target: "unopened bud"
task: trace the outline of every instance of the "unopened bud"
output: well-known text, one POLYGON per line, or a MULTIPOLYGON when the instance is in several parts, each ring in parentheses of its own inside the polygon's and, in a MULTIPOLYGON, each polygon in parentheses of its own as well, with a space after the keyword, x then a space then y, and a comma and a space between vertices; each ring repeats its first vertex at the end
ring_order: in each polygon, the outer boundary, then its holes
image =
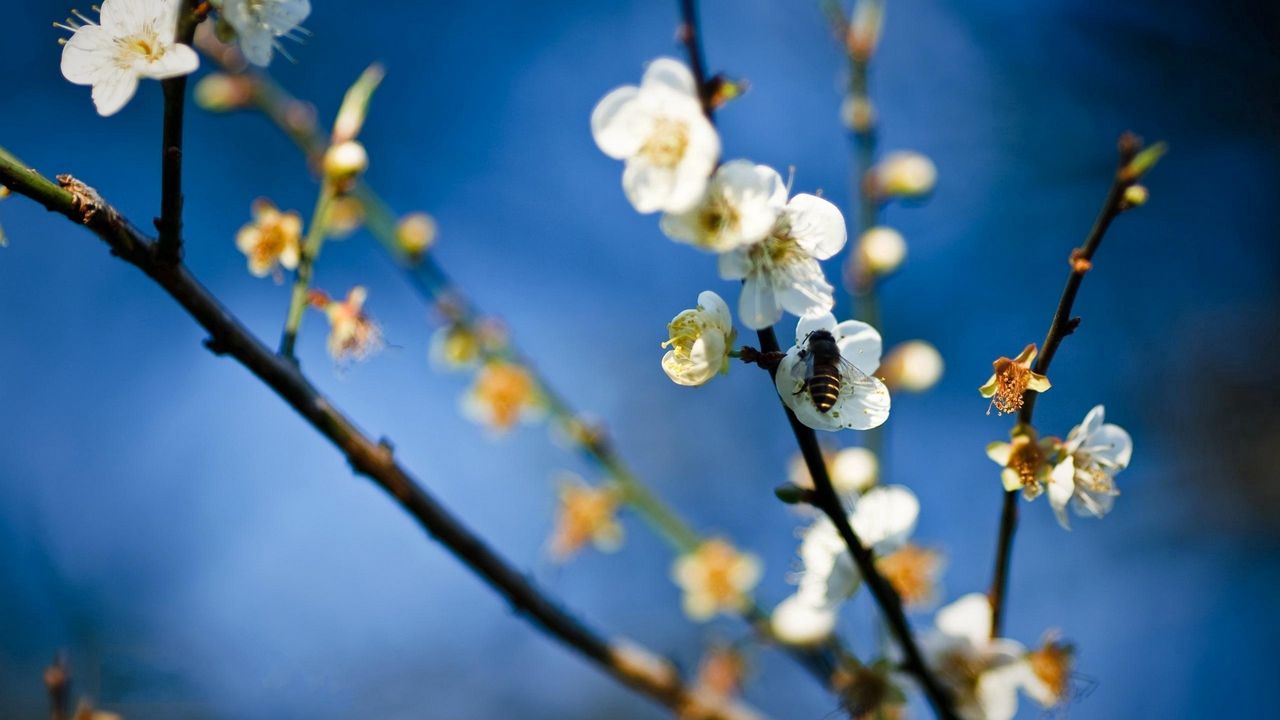
POLYGON ((925 155, 912 151, 900 151, 889 154, 869 172, 870 187, 864 189, 879 197, 890 198, 917 198, 925 196, 933 191, 937 178, 937 169, 933 162, 925 155))
POLYGON ((774 488, 774 495, 783 503, 791 505, 805 503, 810 500, 813 491, 811 489, 803 488, 791 483, 785 483, 774 488))
POLYGON ((416 259, 422 256, 433 244, 437 233, 437 224, 429 214, 417 212, 403 216, 396 227, 396 238, 402 252, 411 259, 416 259))
POLYGON ((860 265, 860 271, 871 276, 882 276, 893 272, 901 265, 907 254, 907 246, 904 238, 897 230, 884 226, 877 226, 866 230, 858 240, 857 255, 860 265))
POLYGON ((880 373, 886 385, 891 389, 899 389, 911 392, 923 392, 933 387, 940 379, 944 370, 944 363, 941 355, 933 345, 922 340, 912 340, 900 344, 891 350, 881 364, 880 373))
POLYGON ((226 112, 243 108, 248 104, 251 98, 251 81, 244 77, 218 73, 214 73, 204 77, 196 84, 193 93, 196 104, 209 112, 226 112))
POLYGON ((1127 187, 1124 192, 1123 198, 1123 202, 1125 209, 1140 207, 1146 203, 1149 197, 1149 191, 1144 185, 1135 184, 1127 187))
POLYGON ((329 148, 324 155, 323 166, 325 174, 332 180, 336 182, 344 182, 353 179, 367 169, 368 163, 368 155, 363 145, 353 140, 349 140, 329 148))
POLYGON ((874 106, 868 98, 850 95, 846 97, 842 103, 840 111, 841 119, 846 128, 853 132, 862 134, 870 132, 874 127, 876 119, 876 114, 874 106))
POLYGON ((865 62, 873 55, 879 41, 883 27, 884 15, 883 0, 856 0, 848 30, 847 47, 850 55, 858 61, 865 62))
POLYGON ((327 229, 330 237, 343 238, 357 230, 364 221, 365 213, 364 207, 360 200, 353 196, 348 195, 336 198, 329 212, 327 229))

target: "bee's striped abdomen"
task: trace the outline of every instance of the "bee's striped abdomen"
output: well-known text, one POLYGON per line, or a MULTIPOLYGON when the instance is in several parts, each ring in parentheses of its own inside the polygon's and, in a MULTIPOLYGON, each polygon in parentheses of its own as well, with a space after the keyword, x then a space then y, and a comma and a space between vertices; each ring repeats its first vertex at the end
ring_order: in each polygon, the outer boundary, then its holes
POLYGON ((807 389, 817 410, 822 413, 828 412, 835 404, 839 396, 841 388, 841 378, 838 366, 834 364, 814 366, 812 375, 807 382, 807 389))

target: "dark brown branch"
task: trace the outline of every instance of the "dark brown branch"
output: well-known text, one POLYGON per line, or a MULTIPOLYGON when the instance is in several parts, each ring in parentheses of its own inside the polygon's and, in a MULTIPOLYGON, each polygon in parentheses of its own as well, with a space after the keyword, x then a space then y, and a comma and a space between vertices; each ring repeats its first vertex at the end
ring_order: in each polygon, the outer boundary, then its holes
MULTIPOLYGON (((834 489, 814 430, 800 422, 794 413, 783 403, 783 408, 814 484, 814 504, 835 524, 889 629, 904 655, 904 667, 917 679, 937 717, 947 720, 957 720, 949 697, 925 663, 905 615, 900 596, 876 569, 874 553, 864 545, 850 525, 845 507, 834 489)), ((714 109, 707 91, 708 83, 702 51, 697 13, 694 0, 681 0, 681 23, 678 35, 685 46, 696 85, 708 119, 714 122, 714 109)), ((771 327, 758 331, 759 352, 766 355, 782 351, 771 327)), ((770 372, 771 378, 776 372, 776 365, 770 372)))
MULTIPOLYGON (((182 214, 183 210, 182 169, 184 114, 186 96, 187 76, 183 75, 161 81, 164 99, 162 139, 161 213, 155 224, 159 234, 156 257, 159 261, 172 264, 180 261, 182 256, 182 214)), ((178 13, 178 23, 175 39, 177 43, 191 46, 196 28, 208 10, 207 4, 200 4, 199 15, 196 0, 182 0, 178 13)))
MULTIPOLYGON (((512 608, 560 642, 593 662, 616 679, 677 712, 701 705, 683 684, 673 667, 648 651, 628 643, 609 641, 571 615, 450 513, 395 460, 389 445, 369 438, 323 396, 293 364, 275 355, 246 329, 182 264, 158 260, 157 245, 135 228, 91 188, 68 176, 60 176, 58 185, 30 169, 0 147, 0 184, 86 226, 109 245, 113 253, 140 269, 180 304, 211 336, 207 344, 218 353, 229 355, 258 377, 341 452, 356 473, 365 476, 392 497, 428 533, 511 603, 512 608)), ((731 720, 729 714, 706 708, 706 716, 731 720)))
MULTIPOLYGON (((1125 193, 1140 177, 1129 172, 1130 164, 1141 148, 1141 140, 1127 132, 1118 141, 1118 166, 1102 207, 1082 247, 1073 251, 1070 257, 1071 270, 1055 311, 1052 321, 1032 369, 1038 374, 1046 374, 1060 344, 1080 324, 1080 319, 1071 317, 1072 309, 1084 277, 1092 267, 1092 259, 1113 220, 1125 210, 1125 193)), ((992 582, 989 594, 992 607, 992 637, 998 637, 1002 631, 1005 611, 1013 541, 1017 529, 1019 509, 1018 501, 1019 489, 1004 493, 992 582)), ((1018 424, 1030 426, 1038 393, 1029 390, 1023 394, 1023 403, 1018 415, 1018 424)))

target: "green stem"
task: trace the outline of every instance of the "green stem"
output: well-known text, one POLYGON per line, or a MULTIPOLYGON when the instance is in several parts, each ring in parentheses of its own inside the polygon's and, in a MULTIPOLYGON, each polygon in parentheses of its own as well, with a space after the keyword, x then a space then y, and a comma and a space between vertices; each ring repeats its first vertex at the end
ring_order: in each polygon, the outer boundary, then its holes
POLYGON ((288 359, 295 360, 295 344, 303 316, 308 303, 307 298, 314 269, 314 264, 322 249, 327 235, 327 229, 330 212, 336 193, 333 184, 326 179, 322 183, 304 245, 302 249, 293 287, 290 303, 279 351, 280 355, 288 359))

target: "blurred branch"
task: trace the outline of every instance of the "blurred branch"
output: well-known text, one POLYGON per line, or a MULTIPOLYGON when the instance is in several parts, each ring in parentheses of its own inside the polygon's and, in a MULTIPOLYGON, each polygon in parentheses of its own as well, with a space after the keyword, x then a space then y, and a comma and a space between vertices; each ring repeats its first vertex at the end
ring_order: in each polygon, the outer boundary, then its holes
POLYGON ((334 185, 326 175, 322 180, 305 241, 302 247, 291 293, 291 297, 279 350, 280 355, 296 363, 294 348, 301 321, 307 305, 307 298, 316 259, 321 251, 328 232, 328 220, 336 193, 334 185))
MULTIPOLYGON (((1046 374, 1060 344, 1078 326, 1080 319, 1071 317, 1073 306, 1084 277, 1092 267, 1092 259, 1114 219, 1131 206, 1125 194, 1154 163, 1164 151, 1161 143, 1143 151, 1141 139, 1131 133, 1126 133, 1118 140, 1118 162, 1117 169, 1100 211, 1082 246, 1073 251, 1069 260, 1071 270, 1032 371, 1039 374, 1046 374)), ((992 607, 992 637, 998 637, 1002 631, 1013 542, 1017 526, 1019 508, 1017 500, 1020 490, 1004 491, 1002 512, 999 526, 995 566, 989 595, 992 607)), ((1028 389, 1023 395, 1017 421, 1019 425, 1031 426, 1037 393, 1028 389)))
MULTIPOLYGON (((625 501, 679 554, 696 550, 705 540, 633 472, 614 446, 606 428, 583 417, 510 340, 497 349, 481 344, 482 359, 518 364, 526 369, 534 380, 553 420, 562 428, 579 453, 618 485, 625 501)), ((430 253, 415 258, 405 253, 396 236, 397 215, 369 184, 360 180, 352 192, 365 210, 365 226, 404 271, 417 291, 440 311, 450 323, 474 333, 486 317, 474 306, 430 253)), ((319 165, 327 143, 316 127, 310 108, 267 76, 247 68, 233 48, 202 37, 197 42, 199 49, 229 72, 248 82, 248 101, 266 115, 301 149, 313 166, 319 165)), ((836 642, 829 653, 824 649, 783 648, 826 687, 832 687, 833 654, 849 654, 836 642)), ((762 640, 773 642, 767 610, 750 601, 740 614, 762 640)))
MULTIPOLYGON (((905 615, 900 597, 876 568, 874 553, 862 543, 849 523, 847 512, 831 482, 815 431, 802 423, 783 402, 783 408, 814 484, 814 505, 833 522, 867 585, 889 628, 904 655, 904 666, 920 683, 929 702, 937 716, 946 720, 958 719, 951 708, 950 699, 925 663, 905 615)), ((678 36, 686 49, 705 115, 714 123, 714 109, 707 90, 709 86, 701 43, 695 0, 680 0, 681 20, 678 36)), ((760 353, 780 353, 780 346, 772 327, 757 331, 760 353)), ((770 371, 771 381, 776 372, 776 367, 770 371)))
POLYGON ((112 253, 141 270, 172 297, 210 334, 205 345, 217 355, 230 355, 276 393, 344 455, 354 471, 370 479, 396 501, 424 530, 510 602, 514 610, 618 680, 679 713, 698 708, 702 717, 735 720, 743 715, 707 706, 685 688, 673 665, 647 650, 624 641, 607 640, 568 613, 444 508, 394 458, 391 443, 371 440, 310 383, 294 364, 276 355, 251 334, 182 264, 161 260, 158 245, 141 233, 90 187, 64 174, 56 184, 30 169, 0 147, 0 183, 91 230, 111 248, 112 253))
MULTIPOLYGON (((182 216, 184 199, 182 189, 182 167, 184 112, 186 96, 187 76, 182 75, 161 81, 164 99, 162 145, 161 213, 156 225, 159 235, 157 246, 157 260, 168 263, 180 262, 182 254, 182 216)), ((194 0, 180 0, 175 42, 191 46, 197 25, 203 20, 209 9, 208 3, 198 3, 194 0)))

